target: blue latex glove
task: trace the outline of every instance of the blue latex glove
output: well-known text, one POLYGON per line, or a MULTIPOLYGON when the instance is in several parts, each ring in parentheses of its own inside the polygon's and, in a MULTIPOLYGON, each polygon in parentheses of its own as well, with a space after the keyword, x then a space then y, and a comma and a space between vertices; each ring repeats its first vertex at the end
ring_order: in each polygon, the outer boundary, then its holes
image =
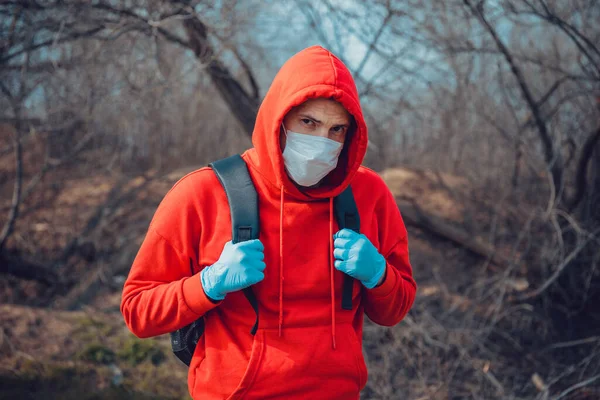
POLYGON ((364 286, 370 289, 375 287, 383 276, 386 268, 386 260, 377 250, 365 235, 357 233, 349 229, 343 229, 334 234, 334 250, 333 254, 335 259, 334 265, 336 269, 349 275, 356 279, 360 280, 364 286))
POLYGON ((264 258, 264 247, 260 240, 256 239, 234 244, 230 241, 226 243, 218 261, 214 264, 205 268, 201 272, 201 280, 202 286, 207 296, 214 300, 223 300, 226 294, 246 288, 263 280, 265 267, 264 258))

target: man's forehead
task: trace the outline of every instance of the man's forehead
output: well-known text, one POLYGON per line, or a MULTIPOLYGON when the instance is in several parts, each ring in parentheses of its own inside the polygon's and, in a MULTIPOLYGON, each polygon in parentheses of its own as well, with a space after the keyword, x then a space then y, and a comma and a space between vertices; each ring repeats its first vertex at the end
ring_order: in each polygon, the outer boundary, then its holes
POLYGON ((315 112, 337 117, 349 120, 351 117, 350 113, 344 108, 342 104, 334 100, 326 98, 319 98, 315 99, 310 99, 301 104, 294 109, 299 112, 315 112))

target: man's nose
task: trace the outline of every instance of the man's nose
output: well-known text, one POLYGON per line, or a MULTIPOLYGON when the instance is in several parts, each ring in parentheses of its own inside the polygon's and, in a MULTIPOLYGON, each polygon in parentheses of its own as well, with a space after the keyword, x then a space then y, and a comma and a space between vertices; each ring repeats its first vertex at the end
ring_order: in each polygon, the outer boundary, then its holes
POLYGON ((320 126, 316 133, 317 135, 318 136, 326 138, 329 138, 329 128, 324 126, 321 127, 320 126))

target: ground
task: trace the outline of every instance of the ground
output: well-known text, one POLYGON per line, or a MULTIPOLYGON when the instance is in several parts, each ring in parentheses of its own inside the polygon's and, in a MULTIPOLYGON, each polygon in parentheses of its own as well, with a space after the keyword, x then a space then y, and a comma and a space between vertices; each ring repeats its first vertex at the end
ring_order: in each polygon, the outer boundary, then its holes
MULTIPOLYGON (((5 276, 0 278, 0 398, 51 399, 190 399, 187 390, 187 368, 171 353, 168 335, 150 339, 139 340, 129 332, 119 311, 122 284, 158 203, 175 181, 194 168, 186 168, 161 177, 155 172, 131 179, 100 173, 94 177, 73 173, 64 178, 59 195, 53 197, 53 185, 43 185, 27 203, 30 209, 20 217, 11 246, 36 255, 39 261, 55 260, 77 232, 81 232, 75 252, 63 265, 56 266, 70 284, 60 289, 5 276)), ((531 377, 552 375, 562 365, 552 365, 553 351, 534 356, 535 342, 545 343, 549 335, 544 320, 527 307, 509 310, 510 319, 502 309, 495 308, 496 289, 479 288, 474 283, 488 279, 488 287, 500 287, 493 279, 498 267, 449 241, 408 223, 410 257, 419 290, 414 307, 404 321, 392 328, 380 327, 367 320, 364 333, 364 351, 369 369, 369 382, 362 394, 362 399, 454 399, 471 398, 500 399, 510 395, 516 398, 531 398, 547 388, 531 377), (530 337, 531 347, 522 348, 523 337, 530 337)), ((417 203, 424 211, 462 229, 485 218, 468 210, 472 189, 462 178, 406 169, 391 169, 381 173, 398 200, 400 209, 417 203)))

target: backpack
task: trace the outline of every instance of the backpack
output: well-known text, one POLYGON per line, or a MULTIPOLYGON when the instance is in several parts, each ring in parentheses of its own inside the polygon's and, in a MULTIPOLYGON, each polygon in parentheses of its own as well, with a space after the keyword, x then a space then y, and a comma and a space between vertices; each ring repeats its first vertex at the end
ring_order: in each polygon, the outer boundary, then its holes
MULTIPOLYGON (((259 238, 259 222, 258 195, 249 174, 246 164, 238 153, 237 154, 209 164, 215 173, 226 193, 230 209, 232 225, 232 242, 236 243, 259 238)), ((196 346, 204 330, 204 316, 190 324, 170 334, 172 351, 183 363, 189 366, 196 346)), ((334 207, 336 219, 340 228, 351 229, 359 233, 360 227, 360 219, 350 185, 341 194, 334 198, 334 207)), ((342 310, 352 310, 352 291, 354 280, 351 276, 345 274, 343 283, 342 298, 342 310)), ((250 332, 253 336, 258 328, 259 319, 257 299, 251 287, 242 290, 256 314, 255 323, 250 332)), ((192 275, 194 274, 194 265, 190 259, 190 267, 192 275)))

